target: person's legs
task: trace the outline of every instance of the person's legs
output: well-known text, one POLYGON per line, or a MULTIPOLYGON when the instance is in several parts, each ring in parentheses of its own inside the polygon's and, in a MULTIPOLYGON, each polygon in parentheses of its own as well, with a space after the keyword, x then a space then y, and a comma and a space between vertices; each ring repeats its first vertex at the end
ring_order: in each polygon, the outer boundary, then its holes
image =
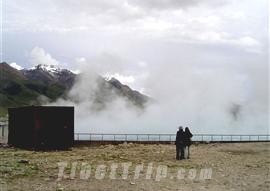
POLYGON ((189 151, 190 147, 191 146, 187 146, 187 159, 191 158, 190 157, 190 149, 189 151))
POLYGON ((184 153, 183 158, 186 158, 186 148, 188 147, 184 146, 184 153))
POLYGON ((179 145, 176 145, 176 160, 179 160, 179 145))
POLYGON ((185 149, 184 145, 182 145, 180 146, 181 154, 180 159, 185 159, 184 153, 184 149, 185 149))

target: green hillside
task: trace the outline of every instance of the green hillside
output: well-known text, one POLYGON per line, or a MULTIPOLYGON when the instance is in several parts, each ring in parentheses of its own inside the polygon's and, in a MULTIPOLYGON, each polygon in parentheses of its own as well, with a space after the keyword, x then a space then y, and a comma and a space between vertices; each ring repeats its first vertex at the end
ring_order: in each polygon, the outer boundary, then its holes
MULTIPOLYGON (((42 105, 41 100, 44 100, 44 98, 50 102, 54 101, 58 98, 63 97, 67 97, 67 93, 74 84, 76 79, 80 77, 66 69, 54 68, 50 70, 52 66, 49 67, 45 65, 37 65, 34 69, 24 70, 18 70, 5 63, 0 63, 0 116, 3 116, 7 114, 7 108, 14 107, 32 105, 42 105)), ((127 100, 133 105, 142 109, 147 102, 153 100, 137 91, 133 90, 127 86, 122 84, 118 80, 113 78, 108 81, 96 74, 98 88, 95 93, 94 102, 96 104, 96 108, 103 109, 107 103, 112 101, 118 97, 122 97, 127 100)))
POLYGON ((11 67, 5 63, 1 63, 0 66, 0 116, 6 115, 8 107, 13 107, 31 105, 36 105, 40 104, 38 97, 41 96, 45 96, 52 101, 63 95, 66 89, 65 87, 60 85, 56 83, 48 85, 44 85, 42 82, 29 80, 22 75, 19 71, 11 67))

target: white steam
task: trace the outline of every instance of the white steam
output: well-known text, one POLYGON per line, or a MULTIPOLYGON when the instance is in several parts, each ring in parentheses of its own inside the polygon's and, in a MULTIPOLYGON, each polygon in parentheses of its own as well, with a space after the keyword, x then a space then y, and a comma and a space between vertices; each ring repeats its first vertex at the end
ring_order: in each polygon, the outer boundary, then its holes
POLYGON ((227 66, 217 67, 203 67, 187 64, 178 64, 162 65, 148 71, 144 66, 144 71, 150 74, 143 81, 144 87, 155 100, 155 103, 148 104, 144 111, 139 110, 127 103, 125 99, 119 98, 114 100, 106 105, 105 109, 97 110, 94 106, 94 98, 98 88, 96 81, 98 72, 104 71, 105 67, 108 73, 113 73, 117 70, 113 66, 114 61, 110 62, 110 66, 106 68, 107 58, 105 57, 100 68, 101 63, 96 60, 88 62, 84 59, 77 60, 77 65, 82 72, 79 79, 69 93, 69 97, 74 101, 60 99, 52 105, 70 105, 75 106, 75 132, 81 132, 104 133, 174 133, 179 125, 189 126, 194 133, 220 133, 263 134, 268 133, 268 95, 267 84, 262 85, 261 82, 267 79, 267 67, 249 67, 248 63, 245 68, 237 69, 233 69, 227 66))
POLYGON ((46 53, 44 49, 39 47, 34 47, 30 53, 30 61, 33 66, 40 65, 53 65, 58 66, 59 64, 59 62, 55 59, 48 53, 46 53))

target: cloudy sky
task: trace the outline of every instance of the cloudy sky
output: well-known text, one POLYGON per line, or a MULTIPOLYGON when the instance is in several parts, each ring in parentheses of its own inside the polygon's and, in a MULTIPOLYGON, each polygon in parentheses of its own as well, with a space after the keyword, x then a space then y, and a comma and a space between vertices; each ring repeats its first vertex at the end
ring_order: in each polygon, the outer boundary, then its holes
POLYGON ((35 1, 19 0, 1 0, 3 13, 3 61, 14 62, 23 67, 31 67, 31 51, 37 47, 66 67, 76 69, 75 63, 79 60, 85 59, 90 63, 100 63, 101 71, 120 73, 142 73, 146 66, 150 68, 162 64, 167 64, 171 62, 192 62, 196 64, 208 66, 222 63, 231 64, 253 60, 261 64, 266 61, 268 52, 268 0, 183 0, 87 0, 39 0, 35 1))
POLYGON ((228 126, 242 128, 248 126, 252 130, 260 128, 261 133, 269 132, 268 95, 268 66, 269 42, 268 35, 269 22, 268 18, 269 10, 268 0, 123 0, 38 0, 34 1, 20 0, 1 0, 2 4, 3 32, 3 60, 13 65, 29 68, 37 64, 53 64, 73 70, 91 70, 106 76, 115 76, 123 82, 138 90, 155 98, 161 105, 148 113, 146 119, 139 121, 149 126, 162 128, 162 121, 170 120, 170 126, 175 127, 180 121, 190 123, 199 130, 200 125, 215 128, 221 124, 224 129, 228 126), (242 122, 235 126, 232 121, 242 117, 242 122), (238 112, 237 117, 230 115, 237 108, 238 112), (163 120, 155 122, 156 117, 163 120))

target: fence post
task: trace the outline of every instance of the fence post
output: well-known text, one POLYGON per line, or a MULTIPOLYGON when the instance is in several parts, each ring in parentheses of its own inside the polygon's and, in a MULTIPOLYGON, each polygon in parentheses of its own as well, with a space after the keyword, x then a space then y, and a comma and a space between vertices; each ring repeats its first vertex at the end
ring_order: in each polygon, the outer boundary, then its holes
POLYGON ((159 135, 159 143, 160 141, 160 133, 159 135))
POLYGON ((103 133, 102 135, 102 142, 103 140, 103 133))
POLYGON ((138 140, 138 133, 137 135, 137 142, 138 140))
POLYGON ((232 134, 231 136, 231 143, 232 141, 232 134))

